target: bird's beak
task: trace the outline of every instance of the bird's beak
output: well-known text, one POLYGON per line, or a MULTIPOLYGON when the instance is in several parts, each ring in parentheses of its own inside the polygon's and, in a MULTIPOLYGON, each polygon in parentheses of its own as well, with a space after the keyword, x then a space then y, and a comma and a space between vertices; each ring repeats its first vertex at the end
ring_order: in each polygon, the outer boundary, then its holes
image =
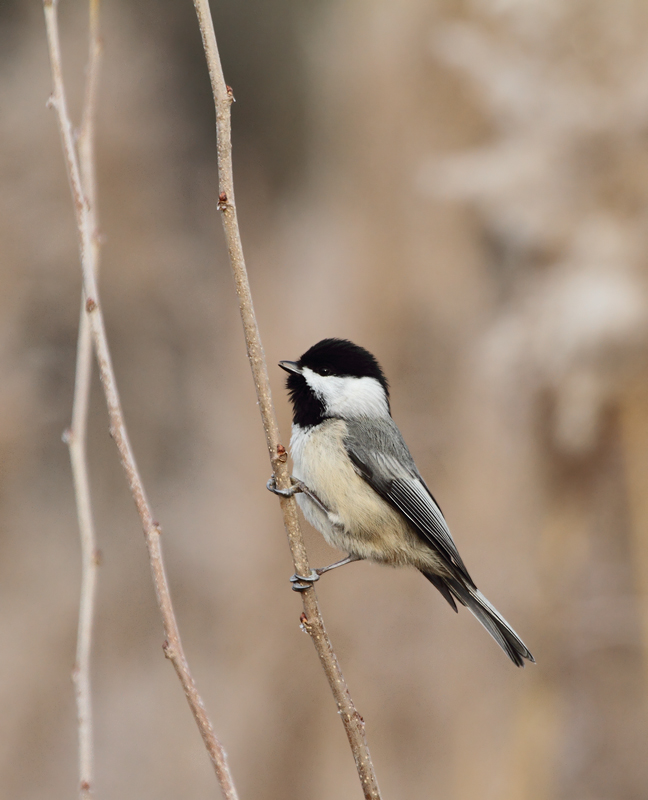
POLYGON ((302 374, 302 370, 296 362, 286 361, 280 361, 279 364, 280 367, 289 373, 302 374))

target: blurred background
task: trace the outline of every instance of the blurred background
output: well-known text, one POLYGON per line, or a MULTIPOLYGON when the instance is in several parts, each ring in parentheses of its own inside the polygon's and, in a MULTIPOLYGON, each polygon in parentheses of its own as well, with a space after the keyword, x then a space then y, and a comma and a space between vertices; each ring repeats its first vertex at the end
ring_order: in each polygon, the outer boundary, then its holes
MULTIPOLYGON (((648 5, 642 0, 405 0, 218 3, 213 8, 227 82, 232 85, 237 202, 253 292, 284 439, 288 444, 290 416, 278 359, 294 359, 325 335, 348 337, 376 353, 392 383, 392 410, 480 588, 521 634, 539 663, 517 671, 467 611, 456 615, 420 575, 361 563, 333 573, 317 586, 322 610, 366 730, 384 797, 414 800, 636 800, 648 798, 648 50, 648 5)), ((192 3, 115 0, 102 8, 104 48, 98 118, 98 179, 103 240, 101 282, 108 333, 133 444, 164 538, 168 570, 188 658, 243 798, 359 798, 361 793, 348 745, 309 638, 299 630, 300 599, 288 589, 292 568, 277 502, 265 489, 269 466, 218 215, 213 106, 192 3)), ((40 4, 6 0, 0 5, 0 369, 0 642, 1 795, 28 800, 76 795, 76 714, 70 677, 75 650, 80 558, 68 454, 60 435, 70 422, 80 285, 76 232, 54 113, 44 106, 52 87, 40 4)), ((140 526, 108 430, 104 401, 95 380, 90 425, 90 468, 101 553, 93 671, 98 799, 216 797, 215 778, 174 673, 161 652, 163 637, 140 526)), ((87 4, 61 0, 60 15, 71 107, 78 120, 86 49, 87 4)), ((338 558, 310 528, 306 540, 314 565, 338 558)))

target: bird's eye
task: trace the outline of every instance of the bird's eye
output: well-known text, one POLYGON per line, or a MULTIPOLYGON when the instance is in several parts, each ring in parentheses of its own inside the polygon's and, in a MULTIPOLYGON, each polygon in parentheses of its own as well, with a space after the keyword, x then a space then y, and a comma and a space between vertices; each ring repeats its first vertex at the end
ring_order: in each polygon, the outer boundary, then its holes
POLYGON ((327 367, 322 367, 320 370, 320 374, 325 376, 326 375, 330 375, 331 373, 330 369, 327 367))

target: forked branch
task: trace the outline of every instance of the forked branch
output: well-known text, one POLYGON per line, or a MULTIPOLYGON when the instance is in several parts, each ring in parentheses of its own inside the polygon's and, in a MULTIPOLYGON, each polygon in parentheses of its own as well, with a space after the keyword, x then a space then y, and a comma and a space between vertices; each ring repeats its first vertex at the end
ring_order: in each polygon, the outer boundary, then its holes
POLYGON ((164 645, 165 654, 171 661, 177 673, 211 759, 224 796, 228 800, 238 800, 224 750, 216 737, 190 672, 182 646, 163 564, 160 538, 162 529, 155 520, 140 477, 126 430, 106 336, 103 316, 99 300, 96 277, 96 248, 92 245, 95 235, 89 198, 84 192, 66 99, 62 71, 56 0, 43 0, 54 90, 49 102, 57 114, 80 238, 80 249, 86 312, 109 414, 111 434, 117 445, 124 470, 143 525, 158 603, 161 612, 166 638, 164 645))
MULTIPOLYGON (((206 56, 215 104, 216 116, 219 186, 219 203, 231 265, 236 285, 248 356, 252 370, 272 468, 278 489, 287 489, 290 485, 286 451, 280 442, 279 431, 271 395, 267 366, 256 321, 238 226, 234 194, 231 139, 231 118, 230 109, 233 98, 231 89, 225 84, 208 0, 194 0, 206 56)), ((366 739, 364 722, 354 705, 337 659, 324 625, 314 588, 309 588, 302 592, 304 611, 301 618, 303 627, 311 636, 336 702, 353 754, 366 800, 379 800, 380 794, 366 739)), ((297 515, 295 499, 291 498, 280 500, 286 530, 296 572, 301 575, 309 575, 310 569, 297 515)))

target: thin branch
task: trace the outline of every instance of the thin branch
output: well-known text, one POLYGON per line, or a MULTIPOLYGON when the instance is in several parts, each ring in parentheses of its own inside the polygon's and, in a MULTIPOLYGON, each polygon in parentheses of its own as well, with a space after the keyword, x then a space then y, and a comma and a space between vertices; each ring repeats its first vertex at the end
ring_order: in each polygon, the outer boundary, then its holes
MULTIPOLYGON (((215 104, 216 116, 219 183, 219 202, 231 265, 237 290, 248 355, 253 375, 271 463, 278 488, 288 488, 290 484, 286 450, 280 442, 278 425, 272 400, 268 373, 253 306, 238 225, 234 194, 231 139, 231 115, 232 91, 225 83, 208 0, 194 0, 206 56, 215 104)), ((366 800, 379 800, 380 794, 366 739, 364 722, 354 705, 333 648, 324 626, 314 589, 310 588, 302 593, 304 611, 301 617, 303 627, 311 636, 336 702, 351 747, 366 800)), ((286 530, 296 572, 303 575, 309 574, 310 568, 299 524, 294 497, 280 500, 286 530)))
POLYGON ((91 220, 94 225, 95 234, 91 242, 95 248, 95 260, 98 261, 98 239, 96 235, 96 181, 94 148, 95 142, 94 129, 98 80, 101 52, 102 51, 99 26, 99 0, 89 0, 89 49, 82 117, 77 143, 80 169, 84 192, 90 208, 91 220))
MULTIPOLYGON (((82 292, 77 351, 74 394, 71 425, 64 435, 64 441, 68 444, 72 470, 81 548, 81 582, 76 656, 73 677, 77 710, 79 789, 80 800, 90 800, 93 793, 94 760, 93 749, 93 725, 90 666, 98 565, 98 554, 92 509, 87 460, 86 440, 88 408, 92 369, 92 344, 90 328, 85 309, 85 298, 82 292)), ((84 192, 88 199, 91 230, 96 231, 96 194, 94 174, 94 114, 100 54, 99 27, 99 0, 89 0, 89 51, 82 125, 77 142, 84 192)), ((99 256, 97 235, 93 235, 92 242, 96 270, 99 256)))
POLYGON ((95 532, 91 504, 86 452, 86 421, 91 372, 92 345, 89 326, 85 318, 85 311, 82 305, 77 348, 77 362, 71 427, 64 434, 64 440, 68 445, 71 462, 81 547, 81 582, 76 656, 73 674, 77 711, 79 770, 79 788, 81 800, 88 800, 92 796, 93 776, 93 727, 91 694, 90 663, 98 564, 95 532))
POLYGON ((160 526, 155 520, 139 474, 127 433, 106 337, 104 321, 99 299, 96 277, 96 252, 93 242, 94 233, 89 201, 82 188, 79 164, 75 150, 71 123, 67 108, 62 72, 56 0, 43 0, 54 90, 49 103, 56 109, 80 237, 80 249, 86 312, 109 413, 111 434, 117 445, 130 489, 143 525, 158 604, 161 612, 166 638, 163 649, 176 671, 212 762, 225 800, 238 800, 224 749, 216 737, 187 663, 174 613, 162 557, 160 526))

